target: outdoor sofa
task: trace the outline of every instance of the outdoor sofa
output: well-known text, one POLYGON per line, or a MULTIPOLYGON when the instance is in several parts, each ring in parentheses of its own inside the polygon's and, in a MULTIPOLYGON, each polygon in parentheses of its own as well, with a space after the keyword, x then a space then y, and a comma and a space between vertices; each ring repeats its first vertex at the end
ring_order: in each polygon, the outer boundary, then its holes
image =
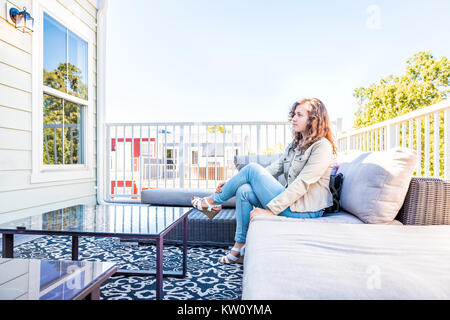
MULTIPOLYGON (((247 236, 242 299, 450 299, 450 182, 441 179, 412 177, 417 155, 414 151, 404 148, 396 148, 386 152, 349 152, 337 159, 336 168, 344 177, 340 202, 341 210, 316 219, 295 219, 276 216, 259 216, 252 219, 247 236)), ((211 220, 195 209, 189 218, 189 238, 191 243, 202 244, 228 245, 233 243, 235 225, 232 198, 220 214, 211 220)), ((191 194, 208 195, 212 190, 172 189, 168 190, 149 190, 143 192, 142 203, 188 206, 191 194)), ((267 166, 280 155, 239 156, 234 159, 238 170, 251 161, 267 166)), ((174 230, 168 239, 175 242, 181 239, 181 230, 174 230)), ((283 183, 283 175, 278 179, 283 183)))

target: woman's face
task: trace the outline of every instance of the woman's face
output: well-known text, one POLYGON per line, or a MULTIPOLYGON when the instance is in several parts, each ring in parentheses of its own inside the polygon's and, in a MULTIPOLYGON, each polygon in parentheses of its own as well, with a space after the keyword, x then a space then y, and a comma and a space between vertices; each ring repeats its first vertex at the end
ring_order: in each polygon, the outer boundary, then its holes
POLYGON ((304 103, 305 104, 301 104, 296 107, 294 116, 292 120, 293 129, 295 133, 304 133, 306 130, 308 122, 308 119, 309 105, 304 103))

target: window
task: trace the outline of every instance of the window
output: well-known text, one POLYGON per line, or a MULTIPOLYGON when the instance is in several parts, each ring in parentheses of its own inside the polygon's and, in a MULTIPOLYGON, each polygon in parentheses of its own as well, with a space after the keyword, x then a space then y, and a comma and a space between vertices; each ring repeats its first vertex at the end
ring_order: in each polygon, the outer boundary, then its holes
POLYGON ((86 163, 85 154, 85 110, 88 104, 88 43, 46 13, 44 13, 43 26, 43 99, 43 165, 69 165, 86 163))
POLYGON ((167 164, 175 164, 177 163, 178 153, 178 149, 167 148, 166 151, 166 156, 167 164))
POLYGON ((66 181, 76 179, 96 179, 96 154, 96 92, 96 65, 104 65, 96 59, 96 32, 66 8, 51 1, 43 0, 32 1, 32 11, 35 18, 35 27, 32 36, 32 123, 32 169, 30 183, 44 183, 56 181, 66 181))

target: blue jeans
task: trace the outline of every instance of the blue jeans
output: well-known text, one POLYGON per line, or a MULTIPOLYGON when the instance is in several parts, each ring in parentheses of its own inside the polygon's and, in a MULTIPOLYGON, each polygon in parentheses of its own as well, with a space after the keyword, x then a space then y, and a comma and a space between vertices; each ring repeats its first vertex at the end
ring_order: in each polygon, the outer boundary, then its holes
MULTIPOLYGON (((274 198, 284 191, 285 187, 276 179, 263 167, 256 163, 250 163, 224 185, 221 193, 214 193, 212 197, 215 204, 221 204, 236 195, 236 220, 237 224, 235 238, 236 242, 245 242, 250 219, 250 212, 256 207, 267 209, 267 204, 274 198)), ((293 218, 317 218, 323 216, 324 209, 314 212, 292 212, 289 207, 278 215, 293 218)))

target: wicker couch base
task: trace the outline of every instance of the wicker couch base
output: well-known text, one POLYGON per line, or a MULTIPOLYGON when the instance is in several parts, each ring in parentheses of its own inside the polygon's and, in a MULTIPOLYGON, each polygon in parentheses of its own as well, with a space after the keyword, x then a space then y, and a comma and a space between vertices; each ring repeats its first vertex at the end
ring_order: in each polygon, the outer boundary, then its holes
MULTIPOLYGON (((235 215, 235 209, 228 209, 224 208, 214 219, 210 220, 207 216, 195 209, 190 214, 188 217, 188 245, 194 245, 223 246, 229 246, 234 244, 234 239, 236 226, 235 215)), ((181 222, 164 237, 164 244, 182 244, 183 238, 183 225, 181 222)), ((129 240, 120 240, 123 242, 137 242, 143 245, 155 243, 155 240, 144 240, 131 239, 129 240)))

